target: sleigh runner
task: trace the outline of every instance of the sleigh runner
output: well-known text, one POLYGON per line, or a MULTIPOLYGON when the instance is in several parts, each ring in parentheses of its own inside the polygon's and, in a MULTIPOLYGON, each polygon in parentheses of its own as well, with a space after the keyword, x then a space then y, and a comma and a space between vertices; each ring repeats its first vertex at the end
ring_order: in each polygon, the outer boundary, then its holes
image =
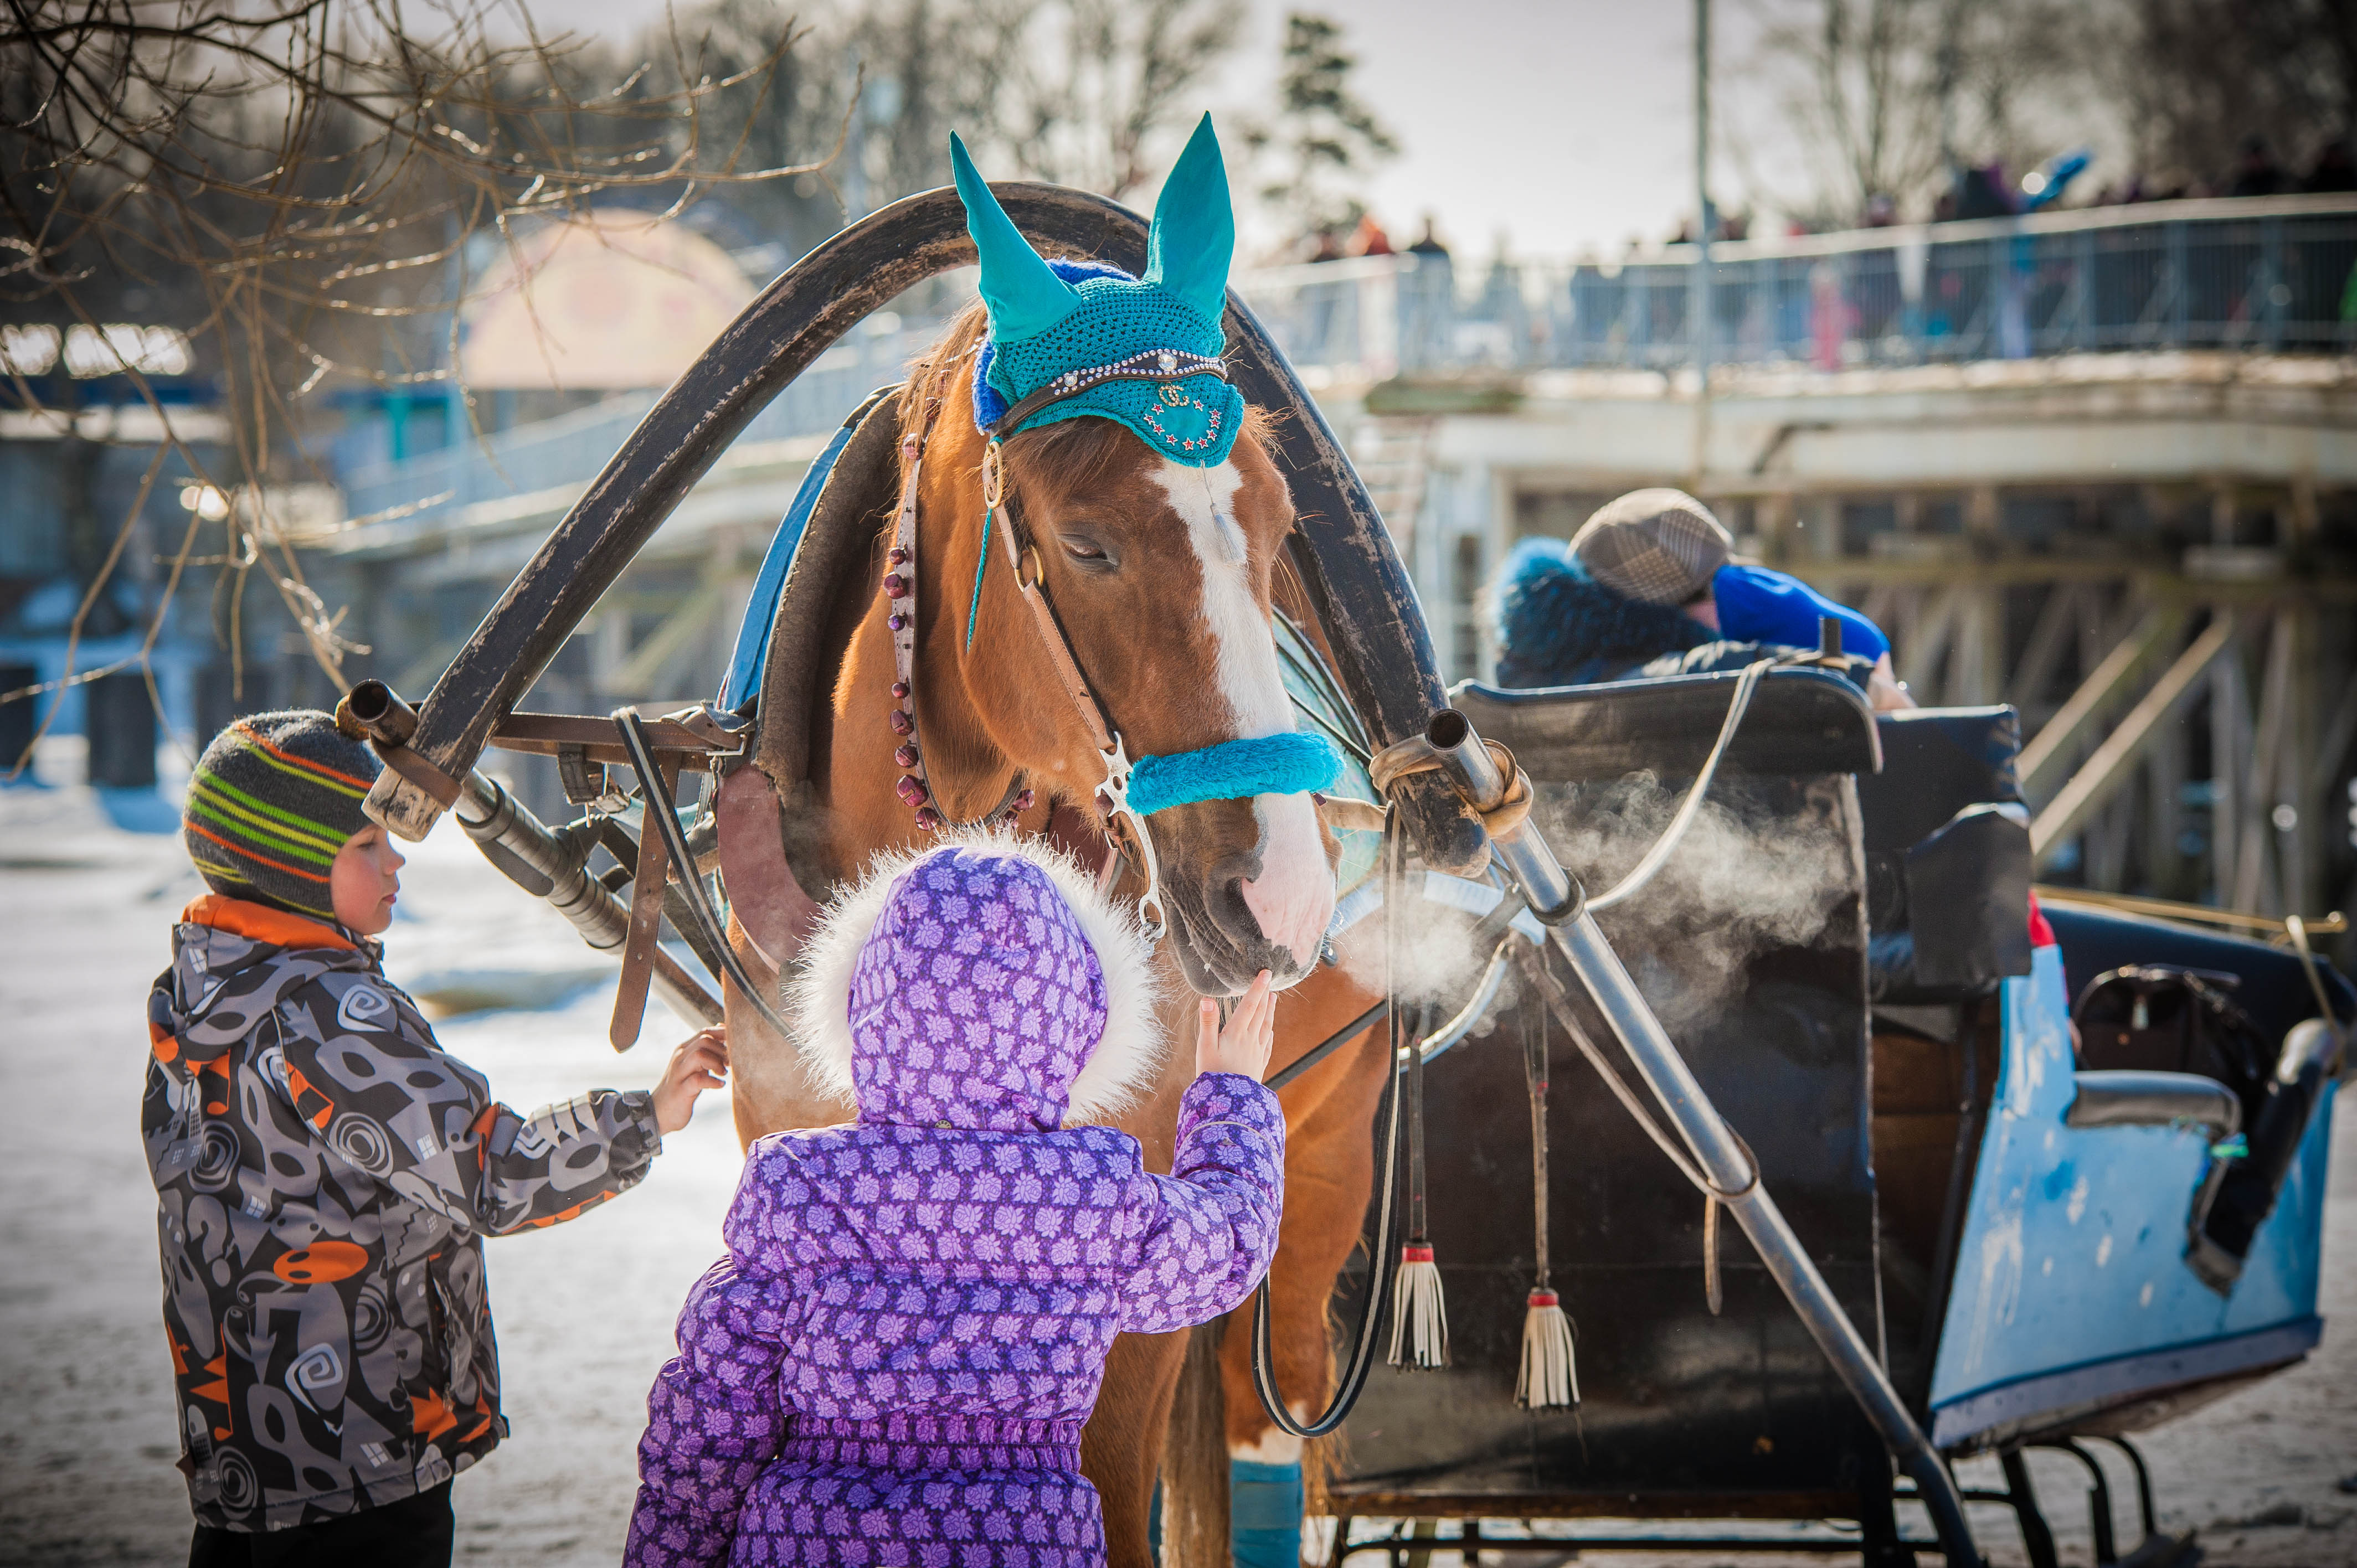
MULTIPOLYGON (((1307 787, 1303 746, 1126 750, 1138 697, 1092 680, 1106 656, 1056 610, 1062 593, 984 453, 969 499, 961 429, 937 423, 949 358, 859 406, 812 469, 773 545, 715 703, 654 721, 515 713, 553 651, 743 424, 856 321, 920 279, 975 258, 954 196, 916 196, 849 228, 784 274, 662 398, 414 712, 375 685, 350 699, 392 766, 371 808, 413 838, 447 808, 509 874, 625 960, 614 1041, 627 1047, 649 986, 756 1039, 827 877, 816 834, 844 714, 826 708, 864 635, 888 636, 899 832, 948 814, 1004 819, 1065 842, 1152 912, 1165 887, 1145 757, 1168 757, 1181 804, 1315 788, 1337 894, 1324 947, 1387 924, 1395 943, 1452 920, 1478 951, 1466 997, 1367 996, 1329 961, 1311 967, 1271 1082, 1373 1197, 1366 1238, 1347 1193, 1288 1231, 1253 1331, 1227 1336, 1278 1432, 1350 1434, 1333 1506, 1356 1516, 1855 1518, 1876 1561, 1906 1555, 1893 1499, 1922 1502, 1949 1562, 1978 1561, 1945 1455, 1996 1447, 2034 1561, 2050 1561, 2019 1445, 2124 1433, 2312 1345, 2321 1165, 2349 990, 2320 963, 2092 908, 2054 911, 2061 943, 2032 947, 2007 712, 1934 713, 1876 724, 1846 682, 1803 667, 1523 694, 1442 688, 1415 598, 1363 487, 1281 356, 1232 295, 1221 362, 1108 361, 1105 380, 1164 388, 1213 374, 1274 419, 1254 434, 1282 473, 1293 516, 1265 615, 1295 729, 1340 755, 1307 787), (1810 869, 1813 925, 1760 942, 1727 972, 1686 977, 1727 1000, 1720 1016, 1665 1030, 1654 1006, 1687 981, 1643 889, 1599 916, 1558 857, 1603 789, 1641 770, 1740 800, 1756 820, 1835 846, 1810 869), (968 789, 929 755, 933 676, 961 611, 1055 673, 1039 699, 1078 714, 1104 765, 1103 784, 1028 768, 968 789), (584 821, 550 830, 473 769, 487 744, 554 752, 584 821), (2204 1079, 2192 1039, 2201 1002, 2173 972, 2205 969, 2237 977, 2248 1023, 2241 1079, 2204 1079), (2145 985, 2088 1060, 2067 1056, 2072 997, 2103 1011, 2145 985), (1340 1269, 1340 1387, 1325 1389, 1326 1283, 1340 1269), (665 918, 711 972, 707 988, 656 945, 665 918), (947 556, 922 516, 982 532, 978 555, 947 556), (2022 1312, 2043 1323, 2086 1315, 2085 1344, 2021 1332, 2022 1312), (2019 1266, 2061 1212, 2054 1273, 2019 1266), (2057 1140, 2088 1183, 2051 1191, 2057 1140), (2075 1232, 2101 1185, 2103 1234, 2075 1232)), ((1146 1346, 1113 1364, 1085 1450, 1120 1562, 1144 1562, 1146 1517, 1176 1360, 1146 1346)), ((1148 274, 1146 225, 1111 202, 1043 187, 999 187, 995 204, 1041 243, 1148 274)), ((1189 1561, 1225 1549, 1199 1451, 1161 1458, 1168 1536, 1189 1561)), ((1198 983, 1221 973, 1201 927, 1213 915, 1178 865, 1173 944, 1198 983)), ((812 1114, 741 1056, 739 1116, 812 1114)), ((1408 1549, 1344 1521, 1334 1552, 1408 1549)))

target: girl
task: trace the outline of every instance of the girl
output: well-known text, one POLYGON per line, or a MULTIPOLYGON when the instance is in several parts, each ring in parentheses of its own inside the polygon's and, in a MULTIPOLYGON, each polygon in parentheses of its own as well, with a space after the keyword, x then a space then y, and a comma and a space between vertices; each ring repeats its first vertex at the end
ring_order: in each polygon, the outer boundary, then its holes
POLYGON ((634 1185, 727 1062, 717 1029, 681 1045, 653 1091, 594 1090, 525 1118, 491 1100, 484 1078, 441 1050, 412 1000, 384 976, 377 937, 392 921, 404 859, 361 805, 381 766, 370 747, 323 711, 294 710, 239 719, 210 744, 189 779, 183 839, 211 891, 189 904, 173 930, 174 962, 155 983, 142 1131, 159 1200, 165 1324, 174 1367, 186 1473, 196 1519, 193 1568, 335 1563, 345 1568, 444 1568, 452 1553, 451 1480, 506 1436, 481 1240, 565 1221, 634 1185))
POLYGON ((757 1142, 723 1231, 729 1252, 693 1290, 679 1322, 678 1350, 652 1390, 627 1562, 646 1568, 690 1563, 957 1564, 961 1568, 1097 1564, 1105 1555, 1098 1497, 1079 1471, 1079 1440, 1115 1334, 1175 1331, 1227 1313, 1257 1283, 1276 1247, 1285 1126, 1275 1096, 1260 1083, 1274 1034, 1270 976, 1259 975, 1222 1032, 1212 1003, 1200 1004, 1196 1077, 1181 1100, 1171 1176, 1146 1174, 1135 1138, 1090 1121, 1118 1108, 1156 1078, 1160 1058, 1146 945, 1077 865, 1035 841, 971 833, 925 854, 888 861, 829 913, 811 937, 793 1004, 803 1059, 817 1080, 856 1099, 856 1122, 757 1142))

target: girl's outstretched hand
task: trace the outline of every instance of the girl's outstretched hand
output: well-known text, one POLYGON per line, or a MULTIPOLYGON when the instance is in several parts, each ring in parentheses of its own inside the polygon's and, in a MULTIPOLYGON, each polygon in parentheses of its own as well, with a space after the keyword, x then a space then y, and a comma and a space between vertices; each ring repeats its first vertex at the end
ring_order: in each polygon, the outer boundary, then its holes
POLYGON ((1237 1001, 1224 1028, 1220 1026, 1217 1003, 1209 997, 1200 1001, 1197 1056, 1198 1073, 1233 1072, 1260 1081, 1265 1074, 1273 1046, 1275 998, 1271 973, 1264 969, 1237 1001))
POLYGON ((713 1026, 700 1031, 675 1047, 662 1077, 652 1094, 658 1129, 664 1135, 687 1126, 697 1098, 706 1089, 723 1088, 728 1065, 726 1027, 713 1026))

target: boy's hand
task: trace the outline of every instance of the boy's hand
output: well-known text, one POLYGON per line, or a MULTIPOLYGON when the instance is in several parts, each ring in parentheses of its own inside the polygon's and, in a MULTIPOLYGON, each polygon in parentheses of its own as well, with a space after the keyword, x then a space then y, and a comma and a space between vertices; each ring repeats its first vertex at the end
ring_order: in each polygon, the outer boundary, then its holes
POLYGON ((1260 1081, 1265 1076, 1273 1046, 1275 998, 1270 972, 1263 970, 1238 1001, 1223 1030, 1220 1026, 1216 1001, 1207 997, 1200 1003, 1197 1056, 1198 1074, 1218 1072, 1235 1073, 1260 1081))
POLYGON ((697 1098, 706 1089, 723 1088, 729 1060, 725 1026, 713 1026, 700 1031, 676 1047, 662 1079, 651 1095, 660 1133, 668 1134, 688 1124, 697 1098))

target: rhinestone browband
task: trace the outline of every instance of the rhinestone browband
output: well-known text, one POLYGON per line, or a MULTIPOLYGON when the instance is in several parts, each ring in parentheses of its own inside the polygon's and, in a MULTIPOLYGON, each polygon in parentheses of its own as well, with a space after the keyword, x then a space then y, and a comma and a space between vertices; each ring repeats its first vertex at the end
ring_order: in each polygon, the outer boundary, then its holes
POLYGON ((1168 349, 1143 350, 1108 364, 1064 371, 1014 404, 991 428, 989 434, 1003 437, 1040 410, 1107 382, 1127 380, 1170 381, 1208 374, 1227 381, 1229 372, 1222 358, 1168 349))

